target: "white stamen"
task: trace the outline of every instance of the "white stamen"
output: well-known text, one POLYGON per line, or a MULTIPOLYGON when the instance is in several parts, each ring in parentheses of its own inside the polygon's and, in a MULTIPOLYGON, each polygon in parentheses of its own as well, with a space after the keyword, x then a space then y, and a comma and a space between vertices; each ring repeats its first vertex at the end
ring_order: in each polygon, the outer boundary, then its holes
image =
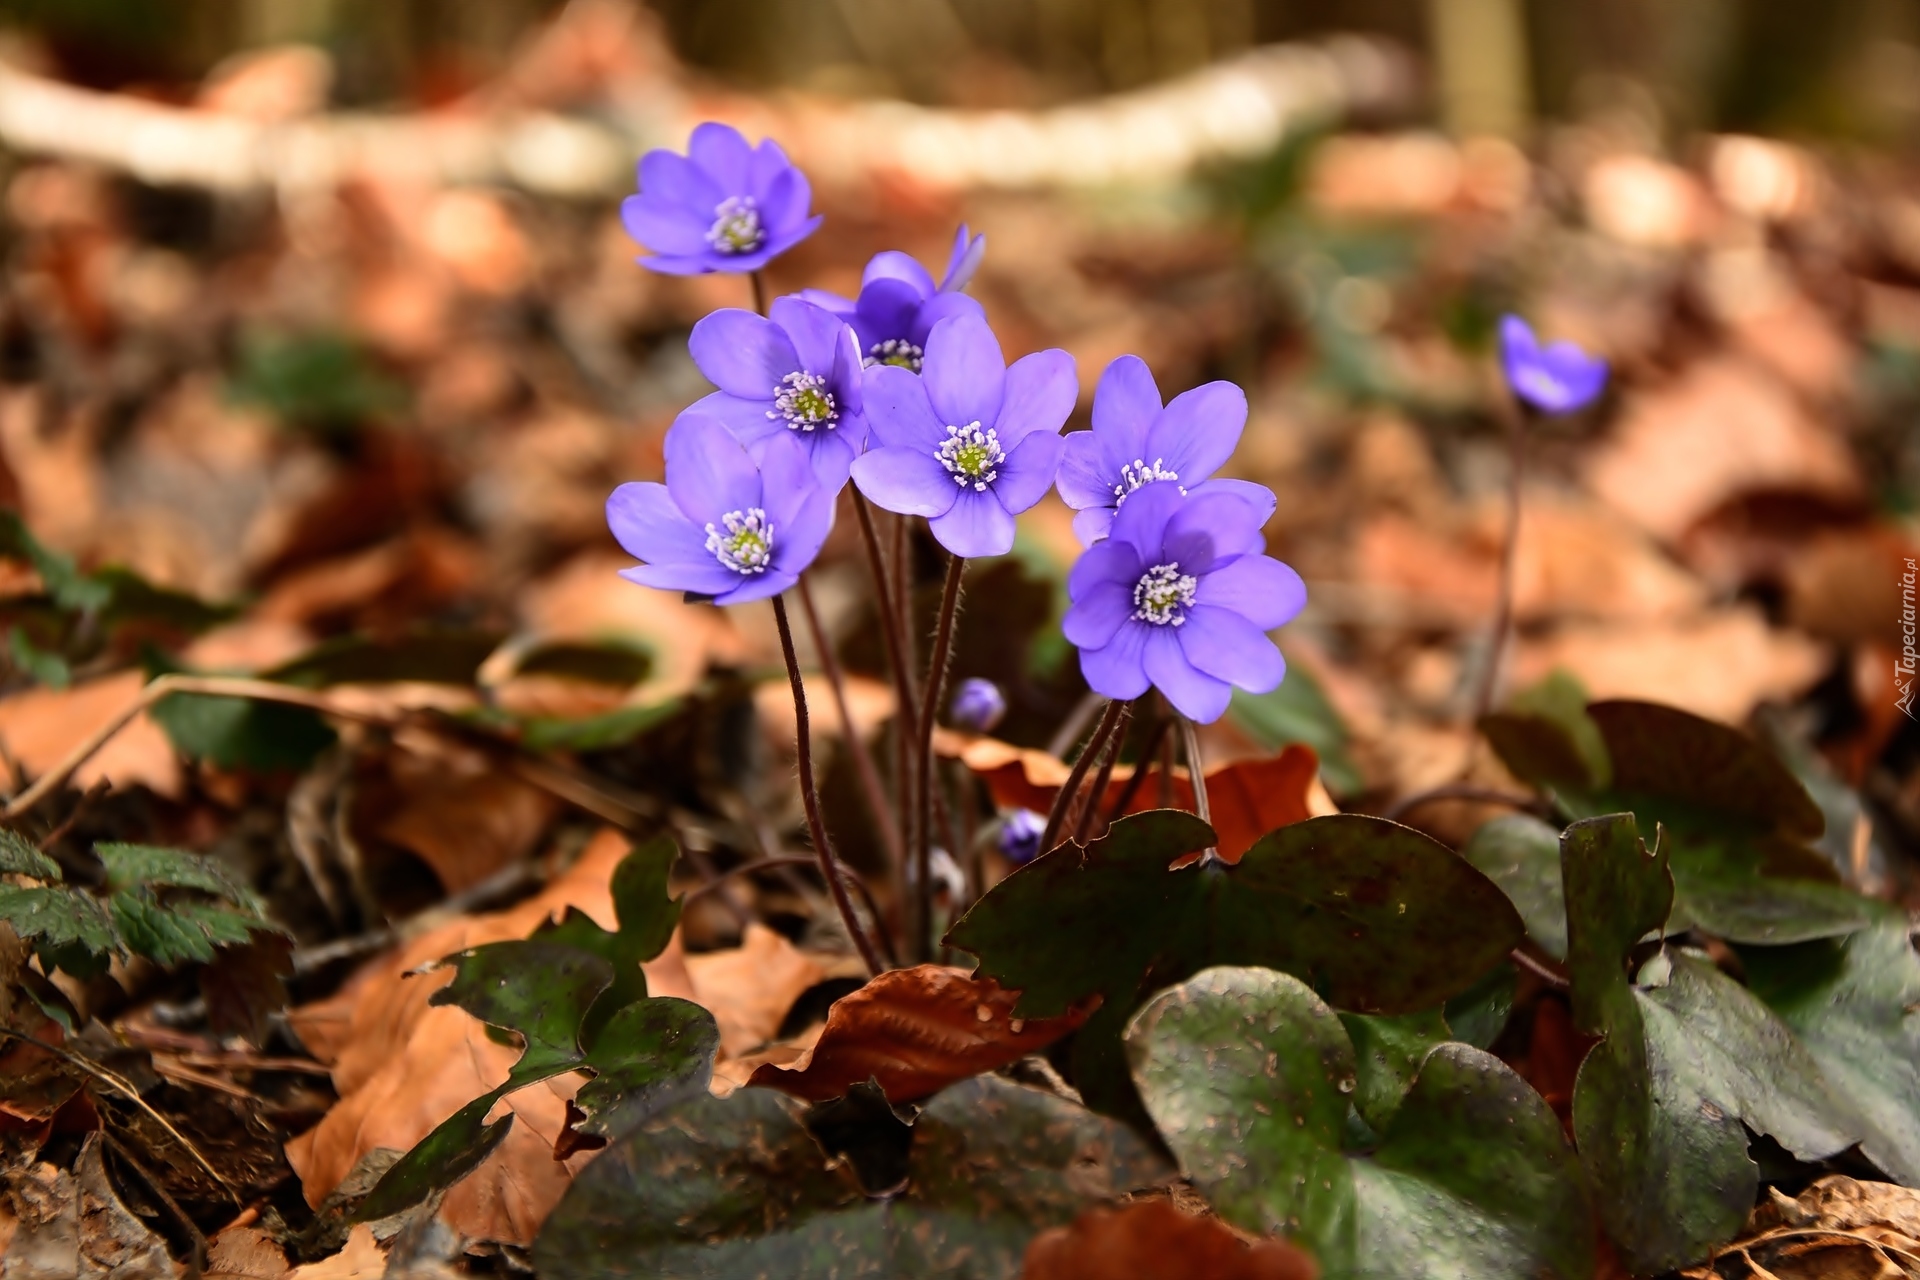
POLYGON ((724 534, 710 522, 704 527, 707 537, 705 545, 724 567, 743 575, 752 575, 764 572, 771 560, 774 530, 763 509, 757 507, 726 513, 722 518, 724 534))
POLYGON ((998 467, 1005 459, 994 429, 982 430, 979 420, 964 426, 947 426, 947 437, 936 449, 935 456, 961 488, 971 487, 978 492, 984 492, 997 477, 998 467))
POLYGON ((768 420, 784 420, 790 429, 811 432, 823 425, 831 427, 837 422, 837 406, 834 396, 826 388, 827 378, 800 370, 785 375, 774 389, 774 409, 766 412, 768 420))
POLYGON ((715 211, 715 219, 706 235, 707 242, 719 253, 730 255, 749 253, 759 248, 765 239, 765 233, 760 223, 755 202, 751 197, 731 196, 722 201, 715 211))
POLYGON ((1184 625, 1186 609, 1194 603, 1197 581, 1194 576, 1180 574, 1178 562, 1168 562, 1148 569, 1137 581, 1133 591, 1134 619, 1158 626, 1172 625, 1176 627, 1184 625))
MULTIPOLYGON (((1164 481, 1177 482, 1179 478, 1178 473, 1163 466, 1163 459, 1155 458, 1151 464, 1139 459, 1128 465, 1123 465, 1120 471, 1121 482, 1113 487, 1116 511, 1123 505, 1127 497, 1147 484, 1164 481)), ((1179 492, 1184 496, 1187 491, 1183 486, 1179 492)))
POLYGON ((872 346, 863 361, 863 368, 884 364, 906 368, 916 373, 922 372, 924 349, 903 339, 887 339, 872 346))

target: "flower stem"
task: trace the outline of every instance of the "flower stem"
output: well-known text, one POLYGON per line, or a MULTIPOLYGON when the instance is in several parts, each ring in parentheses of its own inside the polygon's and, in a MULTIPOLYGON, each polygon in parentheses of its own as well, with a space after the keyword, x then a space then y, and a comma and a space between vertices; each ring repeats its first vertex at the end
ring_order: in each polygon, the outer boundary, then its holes
POLYGON ((920 798, 916 852, 916 954, 924 959, 933 953, 930 864, 933 832, 932 800, 934 789, 931 765, 933 731, 950 656, 952 638, 959 605, 965 562, 963 557, 950 554, 918 718, 919 739, 916 766, 916 795, 920 798))
POLYGON ((1497 690, 1512 620, 1514 583, 1522 504, 1522 483, 1526 457, 1527 414, 1524 408, 1515 406, 1510 409, 1510 469, 1507 499, 1507 518, 1503 541, 1495 609, 1484 666, 1471 709, 1468 725, 1476 725, 1491 709, 1497 690))
MULTIPOLYGON (((1195 800, 1195 815, 1202 821, 1211 825, 1211 811, 1205 776, 1205 767, 1196 725, 1188 718, 1175 711, 1181 731, 1183 749, 1195 800)), ((1202 855, 1203 862, 1218 857, 1217 848, 1209 847, 1202 855)))
POLYGON ((1084 803, 1076 802, 1073 839, 1084 846, 1088 842, 1097 815, 1110 783, 1113 771, 1127 734, 1131 704, 1123 706, 1121 715, 1103 750, 1098 772, 1084 803))
POLYGON ((1103 752, 1107 740, 1119 722, 1126 703, 1116 700, 1109 700, 1099 722, 1075 762, 1067 780, 1057 795, 1049 813, 1039 846, 1039 852, 1043 854, 1051 850, 1058 839, 1069 810, 1097 756, 1103 752))
POLYGON ((1126 782, 1108 814, 1106 821, 1109 826, 1126 814, 1150 771, 1157 752, 1168 731, 1171 722, 1166 715, 1158 715, 1153 722, 1144 744, 1137 755, 1133 772, 1126 782))
POLYGON ((822 877, 851 939, 871 974, 877 975, 886 968, 874 943, 860 923, 832 850, 822 814, 812 766, 809 720, 805 693, 783 596, 774 596, 773 606, 795 705, 798 767, 804 809, 822 877))
POLYGON ((757 314, 765 317, 768 313, 767 287, 763 271, 757 270, 750 273, 754 309, 757 314))
POLYGON ((874 828, 880 837, 896 875, 905 871, 904 848, 898 827, 887 801, 884 788, 866 742, 858 732, 852 714, 841 669, 812 597, 807 578, 803 573, 798 582, 799 599, 842 725, 844 741, 853 761, 874 828))

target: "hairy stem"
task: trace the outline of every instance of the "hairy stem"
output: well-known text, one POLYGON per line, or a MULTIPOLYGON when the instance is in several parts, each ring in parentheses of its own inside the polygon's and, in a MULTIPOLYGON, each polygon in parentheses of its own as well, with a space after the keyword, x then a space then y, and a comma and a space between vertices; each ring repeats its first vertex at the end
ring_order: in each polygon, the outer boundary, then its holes
POLYGON ((849 935, 871 974, 877 975, 886 969, 877 948, 859 920, 840 873, 828 838, 814 777, 811 752, 809 719, 805 694, 783 596, 774 596, 774 611, 795 705, 798 767, 804 809, 821 874, 831 897, 849 935))
POLYGON ((841 722, 845 745, 854 763, 869 813, 896 875, 904 871, 904 848, 896 821, 889 807, 884 787, 865 740, 858 733, 847 695, 843 674, 812 597, 806 576, 801 574, 798 584, 799 599, 841 722))
POLYGON ((1130 705, 1123 705, 1121 715, 1103 750, 1098 772, 1083 802, 1075 800, 1074 840, 1083 845, 1087 843, 1096 817, 1111 780, 1113 770, 1126 736, 1130 714, 1130 705))
POLYGON ((1110 700, 1092 735, 1077 758, 1066 782, 1056 796, 1041 838, 1039 851, 1044 854, 1052 849, 1059 837, 1068 812, 1096 758, 1102 753, 1106 742, 1119 722, 1126 704, 1120 701, 1110 700))
MULTIPOLYGON (((1180 725, 1183 749, 1195 800, 1195 815, 1211 826, 1211 811, 1205 776, 1205 767, 1196 725, 1188 718, 1174 711, 1180 725)), ((1218 858, 1217 849, 1211 846, 1201 854, 1203 861, 1218 858)))
POLYGON ((931 769, 933 732, 940 698, 946 678, 965 567, 965 558, 950 554, 919 713, 915 785, 920 804, 917 824, 915 918, 915 955, 925 960, 933 954, 932 919, 932 891, 930 868, 934 816, 933 811, 934 782, 931 769))

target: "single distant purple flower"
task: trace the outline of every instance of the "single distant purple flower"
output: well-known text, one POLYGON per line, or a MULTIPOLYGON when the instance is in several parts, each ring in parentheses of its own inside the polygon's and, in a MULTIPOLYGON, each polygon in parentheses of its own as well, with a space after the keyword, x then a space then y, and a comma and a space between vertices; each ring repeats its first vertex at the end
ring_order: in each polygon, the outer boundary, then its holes
POLYGON ((782 435, 768 441, 758 466, 719 420, 690 410, 680 416, 665 438, 666 483, 623 483, 607 501, 608 524, 622 548, 646 563, 620 572, 622 577, 646 586, 681 591, 725 606, 770 597, 793 585, 818 553, 833 523, 834 496, 817 483, 800 443, 782 435))
POLYGON ((1046 817, 1032 810, 1019 808, 1006 812, 1001 821, 997 845, 1007 859, 1017 865, 1024 865, 1040 853, 1040 842, 1045 833, 1046 817))
POLYGON ((1604 389, 1608 376, 1606 360, 1590 355, 1571 342, 1558 342, 1543 347, 1531 327, 1518 316, 1506 315, 1500 325, 1501 359, 1507 380, 1516 397, 1549 414, 1564 414, 1580 409, 1595 400, 1604 389))
POLYGON ((1016 514, 1036 504, 1052 486, 1064 442, 1057 433, 1075 406, 1077 387, 1072 356, 1057 349, 1030 354, 1007 368, 998 342, 982 317, 969 314, 942 320, 930 333, 921 376, 895 365, 876 365, 865 373, 866 405, 876 445, 853 462, 853 478, 863 494, 882 508, 902 514, 925 516, 935 539, 957 556, 974 557, 1004 554, 1014 546, 1016 514))
POLYGON ((1257 509, 1229 493, 1183 496, 1173 484, 1152 484, 1135 493, 1116 515, 1108 537, 1084 552, 1068 575, 1070 606, 1062 622, 1066 638, 1080 648, 1082 673, 1092 689, 1110 698, 1131 699, 1156 686, 1182 715, 1201 723, 1214 721, 1227 709, 1232 685, 1254 692, 1269 692, 1283 680, 1286 663, 1266 633, 1293 618, 1305 604, 1305 584, 1292 568, 1265 555, 1257 509))
POLYGON ((1217 381, 1185 392, 1163 407, 1152 372, 1140 358, 1128 354, 1113 361, 1104 372, 1095 393, 1091 431, 1070 433, 1056 483, 1063 500, 1076 511, 1072 527, 1085 547, 1106 536, 1116 513, 1134 492, 1151 483, 1171 483, 1192 496, 1228 492, 1258 507, 1258 524, 1264 524, 1276 508, 1274 494, 1264 486, 1238 480, 1210 478, 1232 453, 1244 429, 1248 411, 1245 393, 1231 382, 1217 381))
POLYGON ((877 254, 867 265, 857 301, 827 291, 807 289, 800 296, 840 317, 854 328, 865 364, 894 364, 920 373, 929 334, 937 322, 960 313, 985 317, 980 304, 962 292, 972 277, 985 251, 985 235, 971 236, 964 223, 958 230, 945 277, 936 285, 928 271, 915 259, 896 250, 877 254))
POLYGON ((652 270, 673 275, 756 271, 816 230, 823 219, 807 215, 811 197, 809 182, 771 138, 752 148, 735 128, 710 121, 694 129, 686 156, 664 149, 648 152, 638 164, 640 192, 623 200, 620 215, 629 235, 652 253, 638 261, 652 270))
POLYGON ((991 681, 979 678, 970 678, 961 682, 950 704, 949 716, 952 723, 959 727, 978 733, 990 732, 1004 716, 1007 709, 1005 698, 998 687, 991 681))
POLYGON ((690 409, 718 418, 756 457, 768 440, 786 435, 803 445, 821 484, 834 493, 846 482, 852 460, 865 446, 869 427, 863 411, 861 364, 850 328, 819 307, 790 296, 776 299, 767 318, 735 307, 714 311, 695 324, 688 346, 698 368, 719 390, 695 403, 690 409))

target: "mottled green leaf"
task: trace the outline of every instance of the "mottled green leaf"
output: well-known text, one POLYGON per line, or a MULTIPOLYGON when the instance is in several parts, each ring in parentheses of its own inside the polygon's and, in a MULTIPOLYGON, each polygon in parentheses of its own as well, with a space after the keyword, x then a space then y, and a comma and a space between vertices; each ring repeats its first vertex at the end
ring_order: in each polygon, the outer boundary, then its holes
POLYGON ((1356 1058, 1342 1019, 1297 978, 1264 969, 1214 968, 1156 996, 1137 1015, 1125 1036, 1142 1097, 1185 1173, 1228 1221, 1249 1231, 1293 1236, 1315 1253, 1327 1280, 1358 1277, 1499 1279, 1587 1276, 1592 1263, 1590 1215, 1576 1160, 1547 1104, 1499 1060, 1462 1043, 1440 1044, 1426 1051, 1408 1091, 1370 1150, 1355 1148, 1348 1114, 1356 1092, 1356 1058))
POLYGON ((1517 994, 1518 971, 1511 962, 1497 966, 1471 988, 1446 1002, 1444 1013, 1453 1039, 1483 1049, 1490 1049, 1508 1023, 1517 994))
POLYGON ((1560 833, 1556 828, 1530 815, 1514 814, 1495 818, 1478 827, 1460 854, 1494 881, 1507 895, 1525 923, 1529 936, 1550 956, 1563 961, 1566 956, 1566 912, 1560 872, 1560 833))
POLYGON ((505 1091, 494 1089, 462 1107, 391 1165, 353 1212, 355 1221, 371 1222, 394 1215, 425 1201, 435 1192, 447 1189, 478 1168, 507 1136, 515 1119, 511 1110, 489 1124, 485 1119, 505 1091))
POLYGON ((1433 1007, 1470 987, 1522 939, 1524 927, 1499 887, 1444 846, 1408 827, 1358 814, 1321 817, 1279 828, 1256 843, 1236 866, 1210 860, 1169 872, 1169 862, 1213 843, 1212 829, 1188 814, 1163 809, 1124 818, 1084 851, 1069 843, 1037 859, 998 884, 952 928, 947 942, 980 957, 979 972, 1023 993, 1017 1015, 1051 1017, 1096 992, 1104 1005, 1075 1036, 1074 1081, 1095 1109, 1131 1114, 1134 1104, 1118 1035, 1143 996, 1213 964, 1251 964, 1295 974, 1313 983, 1335 1006, 1356 1012, 1409 1013, 1433 1007))
POLYGON ((1383 1129, 1403 1101, 1430 1049, 1453 1038, 1444 1015, 1438 1009, 1396 1016, 1341 1014, 1339 1019, 1351 1043, 1357 1072, 1357 1086, 1351 1098, 1362 1118, 1375 1130, 1383 1129))
POLYGON ((1577 821, 1563 836, 1563 874, 1569 914, 1568 963, 1576 1025, 1603 1038, 1579 1069, 1573 1101, 1574 1132, 1610 1236, 1635 1272, 1657 1272, 1694 1261, 1738 1230, 1753 1202, 1758 1178, 1743 1124, 1770 1135, 1803 1160, 1830 1156, 1858 1139, 1857 1123, 1832 1097, 1813 1057, 1754 996, 1695 954, 1667 952, 1641 973, 1659 986, 1635 985, 1628 976, 1629 957, 1641 939, 1658 937, 1674 896, 1665 853, 1647 853, 1631 814, 1577 821))
POLYGON ((1920 962, 1909 938, 1909 924, 1900 912, 1888 910, 1879 923, 1840 942, 1815 942, 1789 948, 1746 948, 1741 952, 1753 990, 1791 1027, 1819 1063, 1840 1098, 1847 1100, 1864 1124, 1861 1151, 1892 1178, 1909 1186, 1920 1186, 1920 962))
POLYGON ((0 874, 17 874, 44 881, 57 882, 65 879, 59 865, 20 834, 10 829, 0 829, 0 874))
POLYGON ((583 1063, 595 1076, 580 1088, 573 1102, 586 1118, 574 1126, 577 1132, 605 1138, 618 1137, 656 1113, 707 1089, 720 1038, 712 1015, 700 1006, 678 998, 663 997, 636 1001, 618 1010, 600 1031, 583 1063))
POLYGON ((844 1163, 831 1165, 801 1123, 799 1105, 774 1092, 747 1088, 724 1100, 702 1096, 649 1120, 605 1151, 577 1177, 534 1245, 539 1271, 576 1280, 703 1278, 707 1280, 851 1280, 855 1277, 924 1280, 1013 1280, 1033 1234, 1069 1221, 1088 1204, 1166 1176, 1166 1167, 1132 1131, 1048 1094, 987 1075, 958 1084, 935 1097, 915 1125, 905 1190, 884 1201, 867 1199, 844 1163))
POLYGON ((1612 768, 1608 749, 1597 724, 1588 714, 1586 690, 1566 671, 1556 669, 1540 682, 1514 695, 1503 711, 1483 717, 1479 727, 1516 777, 1552 789, 1568 787, 1584 791, 1602 789, 1610 783, 1612 768))
POLYGON ((641 964, 656 957, 666 946, 680 918, 681 904, 666 893, 670 873, 679 851, 671 836, 661 835, 633 849, 615 869, 610 886, 617 926, 615 932, 603 929, 585 913, 571 907, 560 921, 547 924, 534 934, 534 940, 577 948, 599 957, 610 964, 614 982, 595 1004, 580 1032, 583 1043, 592 1044, 601 1027, 617 1011, 649 994, 641 964))
POLYGON ((88 893, 60 885, 28 887, 0 884, 0 917, 22 940, 32 943, 42 958, 81 978, 96 976, 106 970, 113 954, 123 951, 111 917, 98 900, 88 893))

